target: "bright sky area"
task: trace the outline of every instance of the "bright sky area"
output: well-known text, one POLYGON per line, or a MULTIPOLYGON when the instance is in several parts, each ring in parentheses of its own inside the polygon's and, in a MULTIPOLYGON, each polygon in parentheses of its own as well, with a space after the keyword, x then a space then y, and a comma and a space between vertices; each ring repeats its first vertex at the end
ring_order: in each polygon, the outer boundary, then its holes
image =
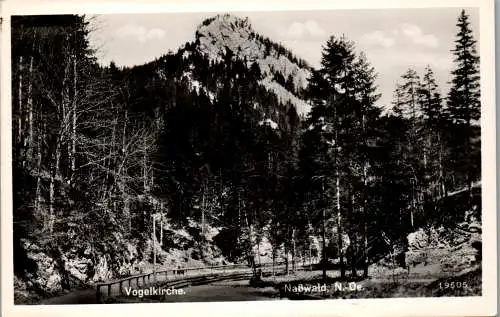
MULTIPOLYGON (((322 47, 331 35, 340 36, 344 34, 351 40, 355 41, 358 52, 363 50, 379 75, 377 81, 382 97, 379 102, 382 106, 391 102, 396 81, 410 66, 422 74, 425 66, 431 65, 443 93, 447 93, 450 72, 453 68, 453 57, 451 53, 457 31, 456 22, 462 8, 429 8, 427 9, 399 9, 357 10, 266 12, 232 12, 237 16, 248 17, 255 31, 276 42, 280 42, 298 56, 304 59, 316 68, 320 63, 322 47)), ((175 51, 185 42, 194 40, 195 29, 205 19, 218 13, 198 13, 140 14, 100 15, 95 22, 98 30, 92 35, 92 42, 99 50, 98 55, 100 62, 108 64, 112 59, 119 66, 129 66, 142 64, 171 51, 175 51)), ((475 8, 466 8, 476 38, 479 42, 479 11, 475 8)))

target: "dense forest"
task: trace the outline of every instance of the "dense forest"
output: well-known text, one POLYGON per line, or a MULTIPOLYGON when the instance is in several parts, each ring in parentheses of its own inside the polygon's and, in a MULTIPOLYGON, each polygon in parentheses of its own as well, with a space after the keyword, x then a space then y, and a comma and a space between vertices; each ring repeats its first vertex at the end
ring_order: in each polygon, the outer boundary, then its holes
MULTIPOLYGON (((312 68, 281 45, 253 32, 250 37, 262 45, 264 58, 285 59, 310 73, 306 87, 299 87, 292 74, 284 74, 273 67, 263 70, 257 60, 248 59, 227 47, 217 60, 209 57, 196 40, 143 66, 131 67, 99 64, 89 42, 90 24, 85 16, 12 16, 12 123, 14 264, 16 280, 34 292, 45 293, 132 273, 132 264, 151 261, 151 246, 167 251, 179 247, 171 232, 185 229, 192 238, 192 257, 213 265, 214 253, 226 263, 254 263, 262 260, 264 245, 270 245, 269 259, 294 267, 298 261, 315 258, 327 269, 327 262, 336 262, 342 274, 368 275, 368 266, 389 252, 384 237, 404 252, 407 235, 421 228, 452 226, 463 219, 464 210, 481 201, 472 191, 481 174, 479 59, 467 13, 458 16, 450 91, 441 92, 430 66, 421 74, 410 67, 395 85, 393 106, 386 115, 376 104, 380 96, 376 83, 377 74, 364 53, 357 50, 355 43, 344 37, 331 36, 324 45, 319 69, 312 68), (267 78, 312 107, 307 116, 298 113, 292 101, 284 99, 261 83, 267 78), (444 204, 449 193, 465 188, 470 193, 463 205, 444 204), (47 264, 53 272, 44 277, 47 264), (154 224, 157 237, 151 239, 154 224)), ((249 22, 235 18, 234 32, 249 22)), ((217 16, 201 23, 206 26, 223 17, 217 16)), ((169 266, 159 257, 159 265, 169 266)))

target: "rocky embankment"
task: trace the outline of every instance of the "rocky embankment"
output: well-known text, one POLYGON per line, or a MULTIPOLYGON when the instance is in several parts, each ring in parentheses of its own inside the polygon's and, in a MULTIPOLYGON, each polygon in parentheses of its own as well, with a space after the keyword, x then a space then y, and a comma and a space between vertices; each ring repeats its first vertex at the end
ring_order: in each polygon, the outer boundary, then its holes
MULTIPOLYGON (((95 283, 153 271, 152 259, 153 245, 152 240, 148 240, 143 247, 139 250, 139 241, 117 237, 117 243, 123 244, 123 248, 110 250, 106 253, 96 254, 89 248, 80 253, 75 250, 60 253, 59 257, 51 256, 34 242, 23 240, 23 247, 26 252, 27 260, 34 263, 34 268, 22 276, 14 276, 15 304, 31 304, 78 289, 92 287, 95 283)), ((180 267, 195 267, 222 264, 225 260, 217 246, 211 241, 218 231, 214 228, 208 228, 207 232, 203 239, 188 233, 188 231, 194 231, 200 225, 192 221, 187 229, 175 229, 166 224, 163 230, 165 240, 161 246, 160 241, 156 241, 157 259, 157 269, 171 269, 180 267)))

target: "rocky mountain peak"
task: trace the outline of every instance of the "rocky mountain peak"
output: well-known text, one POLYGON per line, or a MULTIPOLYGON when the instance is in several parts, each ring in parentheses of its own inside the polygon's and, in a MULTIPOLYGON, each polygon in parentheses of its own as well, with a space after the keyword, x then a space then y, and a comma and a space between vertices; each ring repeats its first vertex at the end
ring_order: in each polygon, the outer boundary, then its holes
POLYGON ((245 29, 249 31, 249 32, 253 31, 250 23, 249 22, 248 17, 243 18, 232 14, 227 13, 225 14, 219 14, 215 16, 206 19, 198 26, 198 30, 208 29, 213 28, 220 30, 221 29, 230 29, 235 32, 237 28, 241 30, 245 29))
POLYGON ((257 42, 253 41, 255 34, 247 18, 242 18, 228 14, 224 14, 209 18, 205 20, 197 27, 196 38, 199 43, 199 49, 206 54, 212 59, 220 60, 226 54, 228 49, 239 57, 246 57, 254 62, 261 54, 259 54, 260 48, 257 42))
POLYGON ((257 63, 264 77, 260 82, 269 90, 274 92, 283 103, 290 102, 295 106, 298 114, 304 117, 310 110, 310 105, 297 97, 297 91, 307 87, 310 69, 303 61, 299 62, 297 58, 280 44, 274 42, 256 33, 253 29, 248 18, 243 18, 228 14, 214 16, 205 20, 198 26, 196 33, 197 50, 206 55, 210 60, 222 61, 230 50, 233 57, 246 61, 249 68, 253 63, 257 63), (290 76, 295 87, 294 91, 287 90, 282 83, 275 81, 276 74, 287 80, 290 76))

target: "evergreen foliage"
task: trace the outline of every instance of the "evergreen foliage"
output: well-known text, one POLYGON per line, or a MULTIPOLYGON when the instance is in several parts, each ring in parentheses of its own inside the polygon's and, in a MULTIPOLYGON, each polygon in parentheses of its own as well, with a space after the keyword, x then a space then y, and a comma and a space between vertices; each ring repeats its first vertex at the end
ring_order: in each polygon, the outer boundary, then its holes
MULTIPOLYGON (((459 18, 452 86, 447 98, 443 98, 431 68, 427 67, 422 77, 413 69, 407 70, 396 87, 393 114, 383 115, 375 105, 380 96, 376 84, 377 74, 364 53, 345 37, 330 37, 323 48, 321 66, 313 71, 304 92, 294 85, 294 78, 273 71, 274 81, 308 102, 312 108, 306 119, 301 119, 291 102, 284 102, 258 82, 264 77, 257 62, 250 63, 228 49, 219 61, 209 59, 194 42, 144 65, 128 68, 98 64, 88 42, 89 26, 84 16, 12 17, 12 122, 14 198, 14 265, 18 278, 30 279, 37 270, 37 264, 28 256, 30 242, 57 261, 65 289, 79 282, 66 268, 66 262, 81 257, 90 259, 89 275, 106 260, 114 276, 127 261, 151 260, 146 252, 152 229, 152 214, 163 214, 173 228, 187 228, 191 220, 220 229, 211 243, 196 232, 201 244, 215 243, 228 261, 254 264, 261 255, 257 249, 265 239, 271 244, 273 261, 285 260, 288 268, 316 253, 321 257, 324 276, 330 259, 337 259, 342 278, 360 273, 368 277, 368 266, 389 252, 382 239, 381 231, 394 241, 403 241, 408 233, 440 219, 458 222, 458 215, 442 216, 450 210, 441 208, 440 201, 452 191, 468 186, 472 195, 472 182, 480 179, 480 142, 478 121, 480 117, 478 58, 468 16, 463 11, 459 18), (138 259, 126 259, 130 244, 140 249, 138 259), (312 240, 320 236, 321 246, 317 249, 312 240)), ((272 51, 303 68, 311 68, 281 45, 257 34, 252 34, 265 45, 268 57, 272 51)), ((167 249, 176 247, 166 238, 161 247, 167 249)), ((201 25, 209 25, 214 19, 206 19, 201 25)))

